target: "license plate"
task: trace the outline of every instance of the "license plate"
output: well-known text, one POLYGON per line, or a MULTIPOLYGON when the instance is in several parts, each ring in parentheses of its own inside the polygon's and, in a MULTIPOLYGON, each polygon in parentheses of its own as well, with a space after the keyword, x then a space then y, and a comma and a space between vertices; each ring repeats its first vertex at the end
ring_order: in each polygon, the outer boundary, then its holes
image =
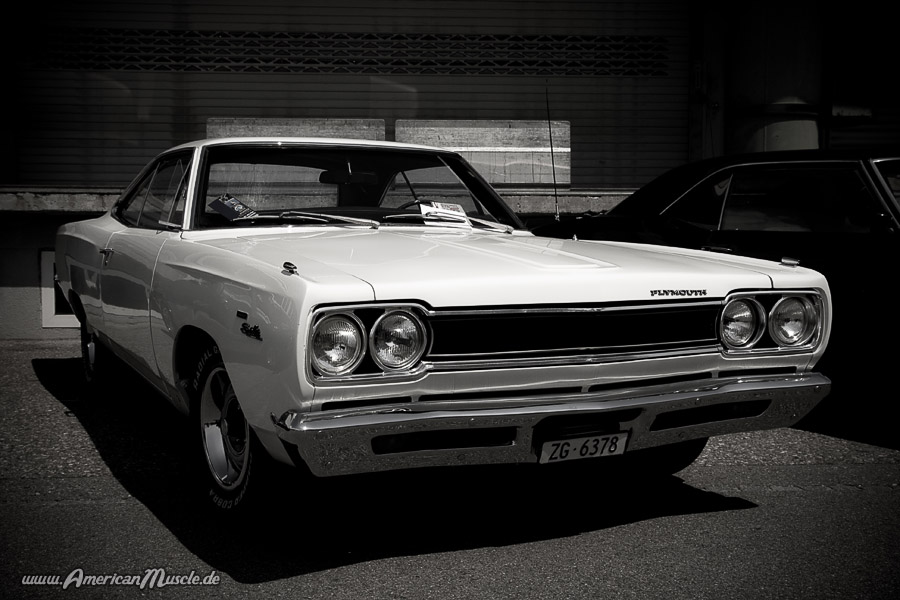
POLYGON ((597 457, 619 455, 624 453, 628 438, 628 432, 621 432, 617 433, 546 442, 543 445, 539 463, 552 463, 597 457))

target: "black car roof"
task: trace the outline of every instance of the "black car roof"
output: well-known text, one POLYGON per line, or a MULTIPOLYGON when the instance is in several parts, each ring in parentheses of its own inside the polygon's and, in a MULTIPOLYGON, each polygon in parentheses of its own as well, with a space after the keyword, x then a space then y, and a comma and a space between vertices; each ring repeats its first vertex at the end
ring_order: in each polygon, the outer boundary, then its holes
POLYGON ((692 186, 716 171, 736 165, 778 162, 796 162, 842 160, 851 160, 855 161, 882 158, 900 158, 900 145, 872 148, 785 150, 736 154, 714 157, 683 164, 668 170, 640 188, 627 198, 610 210, 610 214, 625 215, 643 215, 660 211, 692 186))

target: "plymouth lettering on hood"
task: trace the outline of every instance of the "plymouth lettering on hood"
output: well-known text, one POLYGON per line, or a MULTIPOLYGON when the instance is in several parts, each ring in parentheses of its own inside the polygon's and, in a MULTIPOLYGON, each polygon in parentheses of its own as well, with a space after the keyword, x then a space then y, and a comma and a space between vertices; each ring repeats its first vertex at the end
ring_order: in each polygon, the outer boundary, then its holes
POLYGON ((707 290, 678 289, 676 290, 650 290, 651 297, 659 296, 668 297, 678 296, 683 297, 693 296, 691 297, 708 296, 707 290))

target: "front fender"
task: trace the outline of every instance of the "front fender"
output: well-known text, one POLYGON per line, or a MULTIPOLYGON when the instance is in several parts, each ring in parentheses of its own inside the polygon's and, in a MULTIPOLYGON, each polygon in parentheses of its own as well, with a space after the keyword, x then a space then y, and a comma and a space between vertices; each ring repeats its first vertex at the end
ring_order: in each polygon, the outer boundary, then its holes
MULTIPOLYGON (((176 367, 175 344, 177 334, 187 327, 196 328, 212 338, 218 347, 245 415, 251 425, 258 430, 273 430, 271 414, 281 415, 286 410, 299 408, 303 398, 311 397, 312 389, 305 376, 305 325, 314 306, 321 302, 334 301, 334 281, 327 287, 310 282, 301 276, 230 251, 182 240, 165 246, 160 254, 151 292, 151 322, 153 343, 159 370, 178 409, 188 412, 187 398, 180 392, 176 367)), ((368 302, 373 298, 371 287, 353 278, 338 286, 341 299, 349 297, 368 302)))

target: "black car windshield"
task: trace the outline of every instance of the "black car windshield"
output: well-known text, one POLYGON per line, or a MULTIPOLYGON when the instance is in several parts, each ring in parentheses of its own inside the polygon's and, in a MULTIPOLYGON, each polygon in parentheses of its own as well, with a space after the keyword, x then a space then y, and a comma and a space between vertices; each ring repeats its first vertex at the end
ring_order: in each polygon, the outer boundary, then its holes
POLYGON ((378 147, 353 146, 249 145, 218 145, 207 150, 203 167, 193 226, 199 229, 279 224, 404 226, 439 223, 483 227, 496 223, 515 228, 523 227, 517 217, 469 164, 453 153, 418 151, 378 147))

